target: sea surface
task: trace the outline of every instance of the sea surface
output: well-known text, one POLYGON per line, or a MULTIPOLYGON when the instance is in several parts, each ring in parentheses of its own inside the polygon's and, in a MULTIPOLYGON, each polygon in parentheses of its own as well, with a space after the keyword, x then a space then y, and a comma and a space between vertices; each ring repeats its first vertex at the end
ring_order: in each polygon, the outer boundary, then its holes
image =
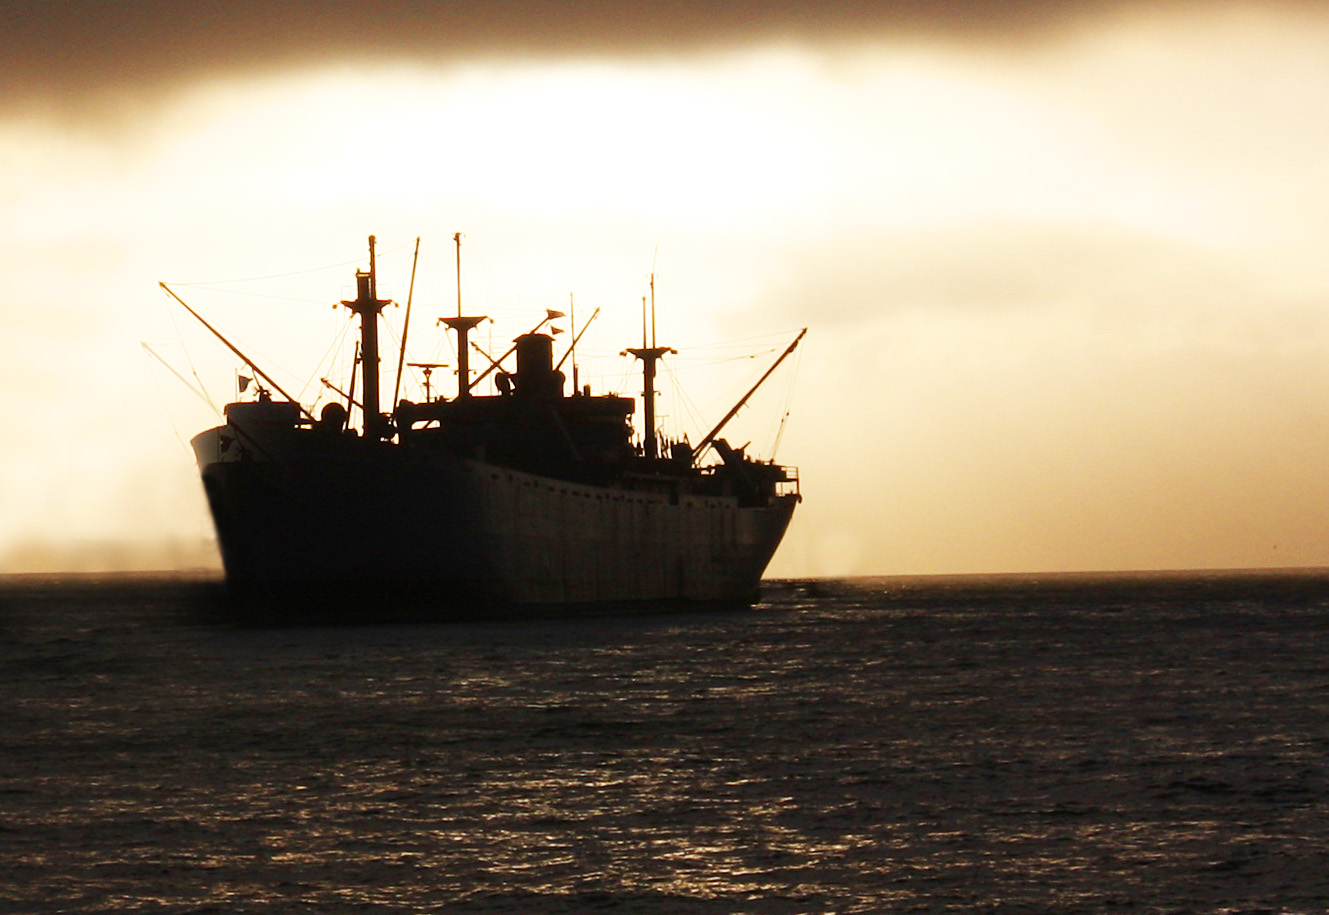
POLYGON ((1320 913, 1329 911, 1329 572, 774 581, 753 610, 624 618, 396 625, 260 626, 218 613, 215 583, 180 578, 0 578, 0 913, 141 913, 734 913, 969 912, 1320 913))

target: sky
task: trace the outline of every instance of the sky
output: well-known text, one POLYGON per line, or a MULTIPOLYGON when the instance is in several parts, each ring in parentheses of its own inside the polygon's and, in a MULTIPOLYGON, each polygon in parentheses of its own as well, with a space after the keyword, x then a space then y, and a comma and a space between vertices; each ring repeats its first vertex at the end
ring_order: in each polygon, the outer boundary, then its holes
MULTIPOLYGON (((619 3, 6 3, 0 16, 0 262, 7 288, 0 300, 0 571, 210 563, 208 517, 187 442, 234 393, 237 362, 157 288, 165 280, 310 405, 331 396, 317 380, 345 378, 346 296, 376 234, 384 292, 405 304, 416 237, 422 239, 408 352, 412 361, 450 360, 434 320, 456 311, 455 232, 462 232, 462 291, 468 310, 491 315, 485 344, 498 351, 550 308, 600 314, 579 348, 582 379, 599 390, 641 391, 621 350, 640 341, 642 300, 655 273, 659 343, 679 348, 660 400, 664 431, 697 440, 803 326, 807 341, 725 434, 800 470, 804 502, 769 574, 783 576, 1323 566, 1329 557, 1329 285, 1324 254, 1329 238, 1329 6, 1310 3, 842 3, 673 3, 637 10, 619 3)), ((403 396, 420 397, 418 373, 409 375, 403 396)), ((399 335, 404 307, 387 318, 399 335)))

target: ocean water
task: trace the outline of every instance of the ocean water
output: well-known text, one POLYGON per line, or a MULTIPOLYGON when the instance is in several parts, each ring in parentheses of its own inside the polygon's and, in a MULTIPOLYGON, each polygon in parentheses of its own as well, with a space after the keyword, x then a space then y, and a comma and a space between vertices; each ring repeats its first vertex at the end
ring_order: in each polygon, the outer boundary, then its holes
POLYGON ((772 583, 752 611, 523 622, 310 627, 241 625, 216 614, 211 585, 173 578, 0 580, 0 911, 19 913, 453 912, 458 913, 1329 912, 1329 572, 1170 576, 893 579, 772 583))

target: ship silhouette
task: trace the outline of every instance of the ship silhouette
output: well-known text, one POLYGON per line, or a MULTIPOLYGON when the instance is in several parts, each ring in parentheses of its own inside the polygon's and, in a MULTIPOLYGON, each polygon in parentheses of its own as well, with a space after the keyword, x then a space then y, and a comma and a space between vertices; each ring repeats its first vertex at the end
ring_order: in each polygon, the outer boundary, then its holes
POLYGON ((314 595, 411 599, 428 605, 433 616, 585 610, 596 612, 683 605, 745 604, 757 600, 761 578, 801 498, 796 469, 752 458, 719 436, 727 422, 801 340, 806 328, 698 446, 662 440, 655 429, 654 386, 657 363, 675 350, 648 341, 624 351, 640 361, 644 382, 644 421, 640 437, 633 438, 634 398, 569 387, 546 327, 554 311, 472 380, 469 333, 485 318, 460 314, 440 320, 456 335, 458 385, 452 396, 434 395, 428 375, 438 364, 418 363, 426 378, 424 402, 397 401, 389 413, 381 411, 378 325, 386 300, 378 298, 374 236, 369 237, 369 270, 356 270, 357 298, 341 302, 360 318, 359 398, 344 396, 363 418, 357 429, 342 402, 327 403, 316 417, 163 283, 162 287, 243 360, 256 377, 254 397, 226 405, 223 424, 199 433, 191 441, 217 535, 229 591, 239 597, 314 595), (477 394, 476 383, 494 372, 497 394, 477 394))

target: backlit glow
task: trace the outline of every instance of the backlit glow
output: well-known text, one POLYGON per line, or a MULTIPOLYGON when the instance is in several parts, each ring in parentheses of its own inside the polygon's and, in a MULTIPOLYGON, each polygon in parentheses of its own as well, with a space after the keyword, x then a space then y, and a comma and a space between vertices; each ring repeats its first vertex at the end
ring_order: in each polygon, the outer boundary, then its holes
POLYGON ((772 571, 784 575, 1324 564, 1329 500, 1319 470, 1329 458, 1329 281, 1322 266, 1329 192, 1319 154, 1329 114, 1329 36, 1288 13, 1202 17, 1182 11, 1067 35, 1019 55, 885 41, 842 48, 776 47, 706 57, 319 69, 193 85, 106 125, 15 118, 0 125, 0 242, 6 268, 0 404, 1 569, 32 567, 33 544, 195 542, 209 526, 185 440, 216 418, 141 343, 221 403, 234 394, 236 364, 155 289, 166 279, 313 403, 320 370, 344 379, 348 356, 328 351, 349 320, 333 303, 345 296, 370 232, 380 237, 387 294, 405 300, 414 237, 423 236, 413 358, 447 357, 446 345, 422 328, 455 308, 452 233, 462 231, 466 308, 494 316, 495 348, 574 293, 580 317, 604 309, 585 346, 583 381, 633 394, 641 384, 616 353, 638 341, 648 273, 657 272, 659 341, 681 349, 660 413, 695 440, 800 326, 812 327, 796 378, 744 412, 731 438, 767 448, 789 407, 778 458, 801 465, 807 500, 772 571))

